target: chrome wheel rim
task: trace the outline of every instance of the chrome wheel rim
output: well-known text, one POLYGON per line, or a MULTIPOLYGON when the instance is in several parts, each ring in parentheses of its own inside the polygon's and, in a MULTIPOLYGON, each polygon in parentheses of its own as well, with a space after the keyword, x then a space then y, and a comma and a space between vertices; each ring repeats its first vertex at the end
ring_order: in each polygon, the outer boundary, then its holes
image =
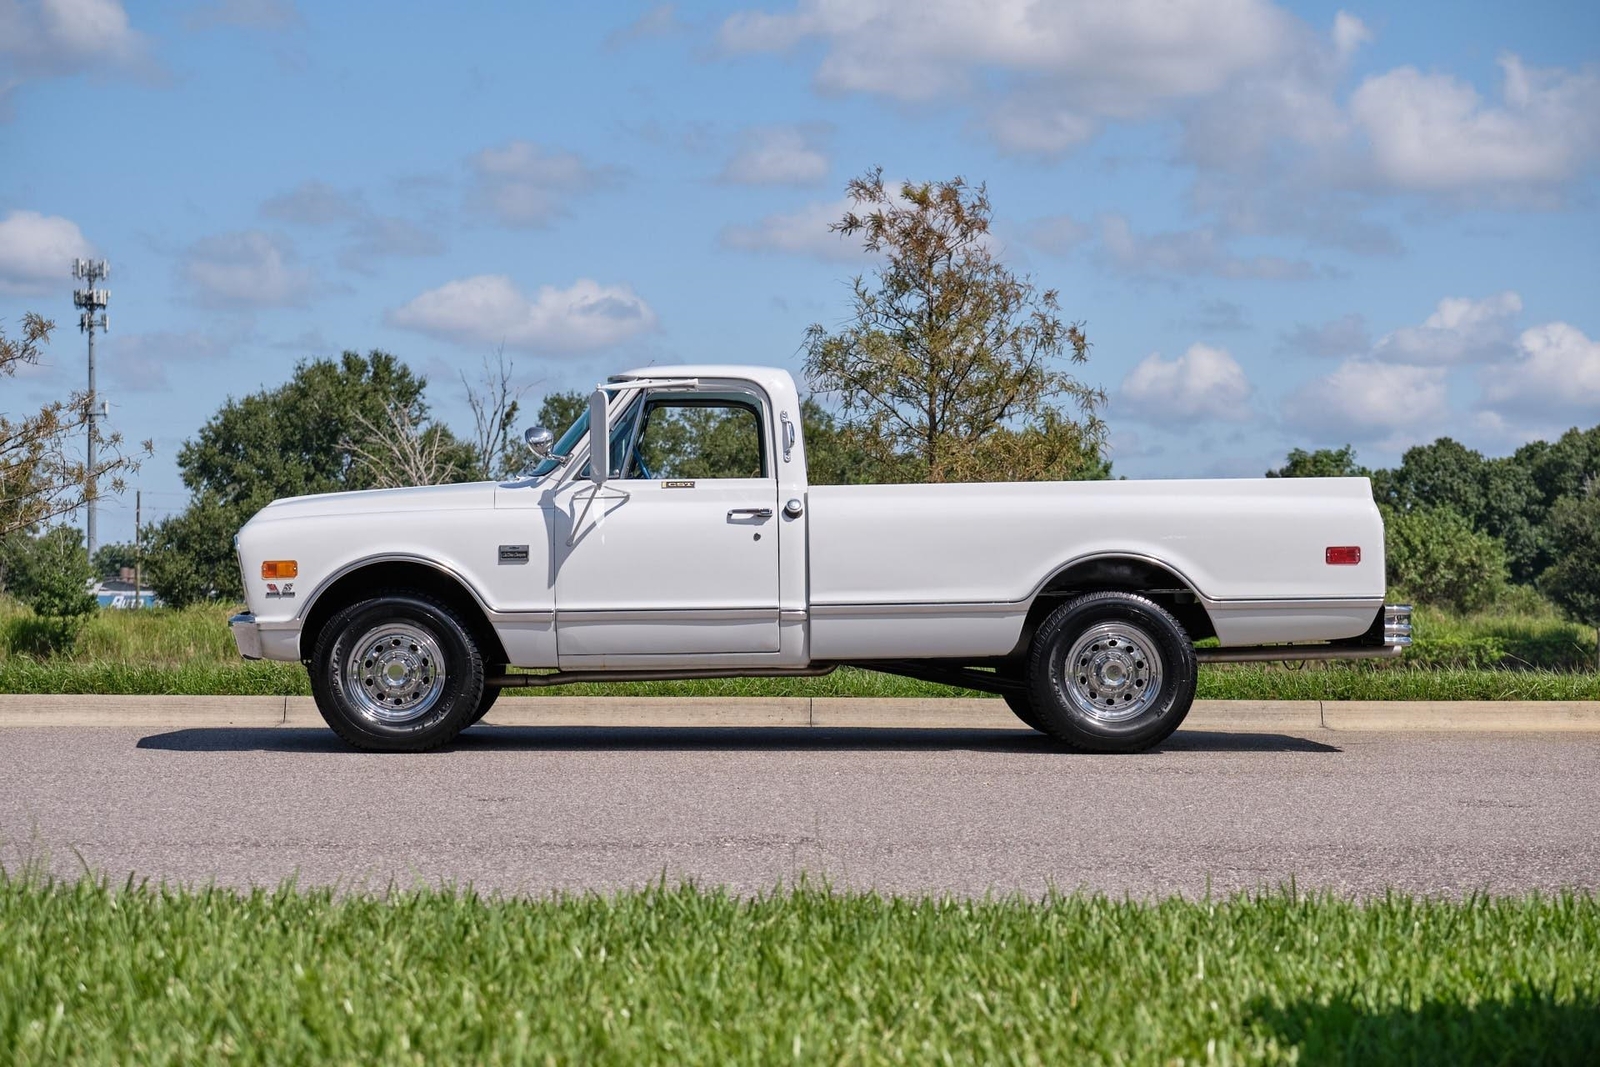
POLYGON ((427 714, 441 698, 446 678, 444 658, 436 638, 426 630, 412 623, 386 623, 367 631, 353 644, 345 665, 346 690, 352 702, 364 717, 379 723, 393 725, 411 722, 427 714))
POLYGON ((1098 624, 1088 629, 1073 643, 1062 664, 1065 694, 1075 709, 1089 718, 1106 723, 1119 723, 1135 718, 1153 706, 1159 698, 1163 674, 1161 657, 1151 636, 1136 625, 1118 621, 1098 624))

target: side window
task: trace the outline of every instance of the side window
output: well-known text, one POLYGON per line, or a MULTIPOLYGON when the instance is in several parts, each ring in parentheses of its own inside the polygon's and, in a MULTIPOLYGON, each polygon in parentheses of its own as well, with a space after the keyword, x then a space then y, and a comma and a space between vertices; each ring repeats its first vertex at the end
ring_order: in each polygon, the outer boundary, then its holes
POLYGON ((646 402, 627 477, 637 479, 758 479, 767 475, 766 449, 761 408, 753 398, 711 397, 696 395, 650 397, 646 402))

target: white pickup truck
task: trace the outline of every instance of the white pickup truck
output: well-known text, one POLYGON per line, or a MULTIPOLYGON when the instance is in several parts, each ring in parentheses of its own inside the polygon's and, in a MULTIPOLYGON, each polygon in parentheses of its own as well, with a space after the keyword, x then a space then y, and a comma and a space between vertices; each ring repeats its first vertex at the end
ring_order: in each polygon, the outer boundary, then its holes
POLYGON ((580 682, 822 674, 844 664, 999 693, 1024 722, 1075 748, 1112 752, 1142 751, 1169 736, 1191 707, 1199 662, 1394 656, 1410 641, 1410 607, 1386 606, 1383 525, 1365 478, 809 486, 797 388, 789 373, 774 368, 709 365, 646 368, 614 377, 594 391, 586 414, 559 438, 536 428, 526 436, 540 463, 529 477, 510 481, 342 493, 279 500, 259 511, 236 536, 249 610, 231 621, 243 657, 304 662, 322 716, 348 742, 365 749, 419 751, 445 744, 483 716, 501 689, 580 682))

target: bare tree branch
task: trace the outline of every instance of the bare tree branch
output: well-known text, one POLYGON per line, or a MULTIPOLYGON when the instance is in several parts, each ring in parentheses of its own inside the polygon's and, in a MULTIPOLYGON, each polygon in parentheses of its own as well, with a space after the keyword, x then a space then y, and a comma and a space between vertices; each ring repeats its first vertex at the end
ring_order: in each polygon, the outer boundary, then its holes
POLYGON ((485 358, 477 384, 470 382, 463 371, 461 378, 474 422, 474 433, 470 445, 482 477, 503 477, 513 472, 520 455, 514 448, 515 421, 521 409, 521 399, 530 386, 513 386, 514 363, 506 360, 503 343, 496 350, 493 365, 485 358))
POLYGON ((346 444, 353 458, 355 467, 364 471, 372 485, 380 489, 441 484, 452 480, 459 470, 445 452, 446 438, 438 426, 417 423, 405 407, 392 405, 385 409, 385 418, 381 424, 375 422, 359 411, 352 412, 353 419, 364 435, 361 440, 350 439, 346 444))
MULTIPOLYGON (((121 433, 103 434, 92 417, 90 396, 76 391, 65 400, 47 404, 37 413, 15 420, 0 411, 0 537, 15 530, 27 530, 60 515, 73 512, 107 492, 118 495, 125 489, 125 476, 139 469, 139 459, 153 452, 152 441, 142 442, 136 457, 124 454, 121 433), (98 457, 92 469, 78 455, 78 446, 94 433, 98 457)), ((55 324, 35 313, 26 314, 21 335, 13 340, 0 331, 0 377, 12 377, 20 366, 36 365, 55 324)))

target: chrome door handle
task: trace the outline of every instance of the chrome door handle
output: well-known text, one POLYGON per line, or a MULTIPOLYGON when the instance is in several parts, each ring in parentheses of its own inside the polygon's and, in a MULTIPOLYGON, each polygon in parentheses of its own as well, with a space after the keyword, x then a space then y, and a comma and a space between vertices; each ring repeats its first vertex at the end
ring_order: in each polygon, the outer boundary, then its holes
POLYGON ((739 508, 728 510, 727 519, 731 521, 741 517, 746 518, 769 519, 773 516, 773 509, 766 507, 757 508, 752 507, 748 508, 739 508))

